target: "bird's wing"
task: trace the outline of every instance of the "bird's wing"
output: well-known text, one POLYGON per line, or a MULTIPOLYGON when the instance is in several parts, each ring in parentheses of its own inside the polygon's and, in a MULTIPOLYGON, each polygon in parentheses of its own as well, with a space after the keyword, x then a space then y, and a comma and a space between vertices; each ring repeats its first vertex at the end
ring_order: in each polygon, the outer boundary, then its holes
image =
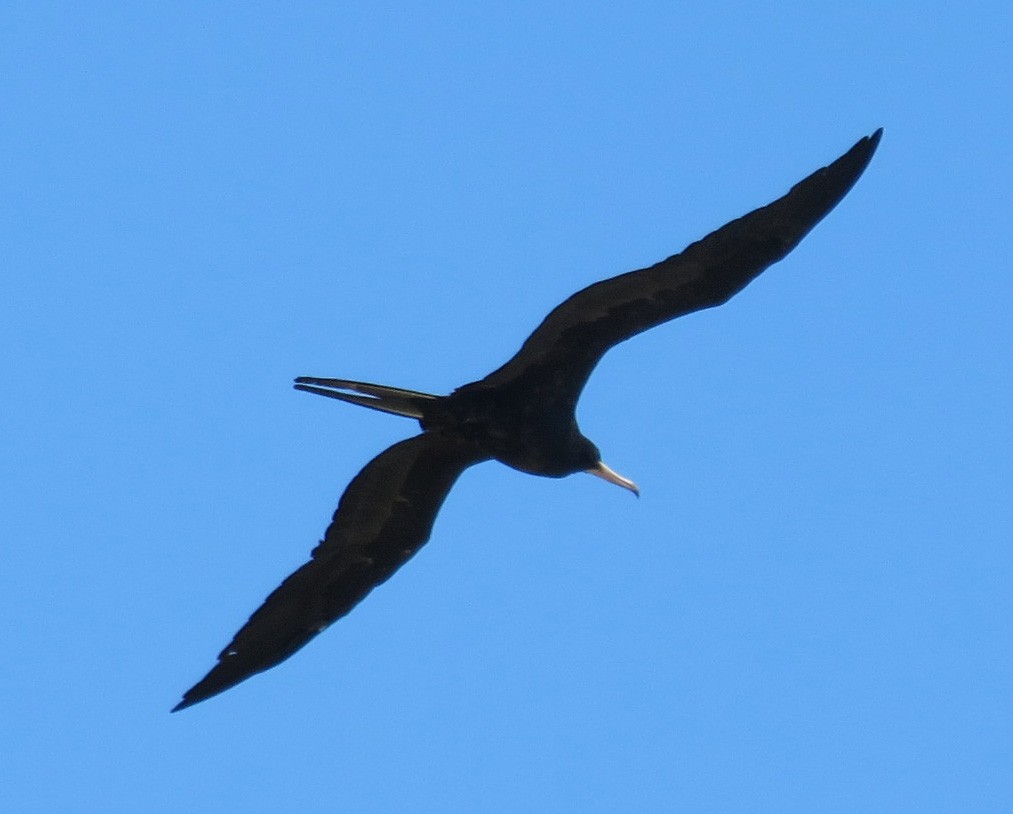
POLYGON ((371 461, 348 485, 322 541, 313 549, 310 561, 289 576, 264 602, 218 657, 218 664, 197 684, 187 692, 174 711, 193 705, 283 661, 332 623, 349 612, 363 598, 411 558, 428 539, 438 510, 457 478, 468 467, 486 458, 467 444, 436 433, 425 433, 395 444, 371 461))
POLYGON ((591 372, 604 353, 614 345, 656 325, 688 313, 724 303, 773 263, 783 258, 842 199, 864 171, 879 142, 882 129, 856 143, 845 155, 796 184, 783 198, 732 221, 679 253, 650 267, 603 280, 576 293, 551 311, 512 359, 477 384, 493 386, 516 384, 532 392, 564 392, 572 407, 591 372))

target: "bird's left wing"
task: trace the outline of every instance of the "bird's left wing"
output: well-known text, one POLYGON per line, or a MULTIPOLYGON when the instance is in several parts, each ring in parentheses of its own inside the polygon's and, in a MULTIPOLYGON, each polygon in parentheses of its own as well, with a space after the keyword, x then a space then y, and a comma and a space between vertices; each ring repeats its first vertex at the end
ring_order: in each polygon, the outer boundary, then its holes
POLYGON ((864 171, 876 149, 883 130, 859 140, 846 154, 797 183, 784 197, 732 221, 677 254, 650 267, 603 280, 577 292, 551 311, 513 358, 480 382, 480 386, 498 387, 518 383, 527 393, 551 394, 573 407, 592 369, 609 348, 645 330, 685 314, 723 304, 769 266, 786 256, 845 195, 864 171))
POLYGON ((348 485, 322 542, 313 550, 310 561, 289 576, 264 602, 218 657, 218 664, 197 684, 188 691, 173 712, 195 704, 285 660, 333 622, 348 613, 361 600, 411 558, 428 539, 436 516, 453 483, 466 468, 487 458, 469 445, 437 433, 425 433, 395 444, 372 460, 348 485))

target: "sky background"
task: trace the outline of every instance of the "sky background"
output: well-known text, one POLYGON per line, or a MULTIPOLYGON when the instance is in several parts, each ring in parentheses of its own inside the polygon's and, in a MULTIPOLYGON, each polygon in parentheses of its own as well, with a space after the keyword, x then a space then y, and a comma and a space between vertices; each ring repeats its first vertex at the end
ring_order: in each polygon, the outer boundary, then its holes
POLYGON ((1011 375, 1013 23, 1008 3, 667 3, 55 3, 33 0, 0 10, 0 417, 3 567, 0 571, 0 810, 15 812, 1009 811, 1013 809, 1013 379, 1011 375), (579 407, 580 424, 611 466, 639 482, 641 500, 591 477, 539 480, 491 463, 468 470, 448 498, 429 546, 350 615, 278 668, 175 716, 168 712, 265 596, 309 555, 348 480, 378 451, 417 430, 410 422, 292 391, 294 375, 341 376, 441 393, 484 375, 507 359, 552 306, 588 283, 660 260, 729 220, 771 200, 881 125, 886 135, 864 178, 798 249, 725 306, 666 324, 613 350, 594 374, 579 407))

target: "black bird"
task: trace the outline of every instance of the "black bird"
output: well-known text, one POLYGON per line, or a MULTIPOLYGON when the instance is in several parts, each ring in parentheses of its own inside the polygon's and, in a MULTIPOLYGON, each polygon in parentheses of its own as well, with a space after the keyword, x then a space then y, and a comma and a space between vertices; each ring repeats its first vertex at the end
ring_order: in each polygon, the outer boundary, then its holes
POLYGON ((437 513, 457 477, 469 466, 491 459, 531 474, 558 478, 578 472, 588 472, 637 493, 636 485, 604 465, 597 447, 580 433, 575 417, 575 404, 593 368, 611 347, 665 321, 726 302, 770 265, 785 257, 846 194, 866 168, 881 138, 881 129, 857 142, 845 155, 796 184, 784 197, 733 221, 675 255, 648 268, 613 277, 579 291, 550 312, 511 360, 480 381, 469 383, 444 396, 347 380, 299 377, 295 388, 419 420, 423 433, 393 445, 370 462, 348 485, 323 539, 310 554, 312 559, 287 578, 266 600, 220 654, 214 668, 186 694, 173 711, 193 705, 283 661, 342 616, 410 559, 428 539, 437 513))

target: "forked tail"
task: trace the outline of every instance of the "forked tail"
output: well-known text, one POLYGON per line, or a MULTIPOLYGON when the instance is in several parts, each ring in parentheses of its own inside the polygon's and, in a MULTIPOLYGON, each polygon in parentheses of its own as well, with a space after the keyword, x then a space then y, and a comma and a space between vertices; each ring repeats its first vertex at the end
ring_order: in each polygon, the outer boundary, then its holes
POLYGON ((419 419, 423 417, 425 403, 438 399, 434 395, 405 389, 355 381, 326 378, 298 377, 295 381, 295 389, 328 397, 363 406, 383 412, 419 419))

